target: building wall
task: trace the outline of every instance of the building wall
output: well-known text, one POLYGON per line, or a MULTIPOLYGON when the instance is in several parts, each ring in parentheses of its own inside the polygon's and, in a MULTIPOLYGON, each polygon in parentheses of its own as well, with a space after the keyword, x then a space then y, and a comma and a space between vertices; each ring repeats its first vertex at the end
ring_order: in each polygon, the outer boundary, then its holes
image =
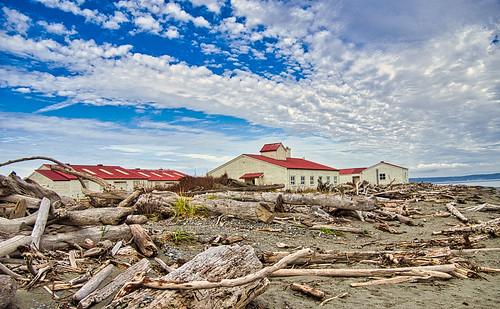
POLYGON ((384 163, 380 163, 368 168, 361 173, 362 176, 361 179, 373 184, 377 184, 377 169, 379 176, 378 184, 382 185, 386 185, 390 183, 394 179, 396 180, 392 183, 408 183, 408 170, 403 168, 384 163), (385 174, 385 179, 380 179, 380 174, 385 174))
POLYGON ((361 182, 362 180, 361 174, 357 173, 359 174, 348 174, 340 175, 340 183, 352 183, 353 181, 353 177, 360 177, 361 182))
POLYGON ((322 182, 325 183, 327 182, 329 176, 329 183, 335 185, 339 184, 340 179, 338 171, 316 170, 292 169, 287 169, 287 178, 286 189, 294 190, 311 189, 316 189, 318 184, 319 177, 322 177, 322 182), (295 175, 295 184, 291 184, 291 177, 295 175), (306 183, 302 184, 301 182, 303 176, 306 183), (313 183, 311 183, 311 177, 313 177, 313 183))
MULTIPOLYGON (((262 152, 261 155, 264 156, 279 160, 285 160, 287 157, 287 153, 286 149, 282 146, 279 146, 279 147, 276 151, 262 152)), ((291 154, 291 149, 290 152, 291 154)))
POLYGON ((263 177, 257 178, 256 183, 257 185, 280 184, 287 184, 287 172, 286 168, 278 166, 242 155, 207 173, 208 176, 217 177, 227 174, 229 178, 240 180, 239 178, 246 173, 255 173, 260 172, 264 173, 263 177))

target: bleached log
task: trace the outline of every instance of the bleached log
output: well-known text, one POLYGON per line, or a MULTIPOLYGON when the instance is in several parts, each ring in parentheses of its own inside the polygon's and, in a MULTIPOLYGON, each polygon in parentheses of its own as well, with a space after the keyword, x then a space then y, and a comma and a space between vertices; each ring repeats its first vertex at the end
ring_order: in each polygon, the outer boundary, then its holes
POLYGON ((33 237, 29 236, 21 235, 17 235, 13 237, 4 241, 0 242, 0 257, 2 257, 6 255, 8 255, 16 251, 18 247, 27 245, 27 244, 31 243, 33 237))
POLYGON ((162 194, 157 194, 155 192, 143 194, 138 198, 134 205, 134 207, 138 213, 144 214, 153 213, 153 212, 167 216, 173 216, 175 213, 173 209, 173 206, 180 197, 176 193, 162 194))
POLYGON ((11 270, 6 266, 4 264, 0 263, 0 273, 2 273, 11 277, 18 280, 22 280, 27 279, 22 276, 16 273, 11 270))
POLYGON ((439 272, 430 272, 423 276, 398 276, 390 278, 387 278, 372 280, 365 282, 357 282, 349 284, 352 287, 360 287, 390 284, 409 283, 426 282, 433 279, 439 279, 444 280, 452 278, 451 274, 441 273, 443 275, 439 275, 439 272))
POLYGON ((486 232, 489 232, 499 228, 500 224, 500 218, 496 218, 482 223, 469 226, 461 227, 456 227, 445 230, 433 232, 434 235, 444 234, 446 235, 448 234, 463 233, 486 232))
POLYGON ((27 204, 26 200, 22 199, 17 202, 16 205, 9 215, 9 219, 15 219, 24 217, 26 214, 27 208, 27 204))
POLYGON ((274 204, 270 203, 256 202, 244 202, 228 199, 219 200, 221 199, 212 200, 214 199, 208 199, 207 196, 200 195, 195 197, 190 201, 192 205, 200 208, 204 208, 213 213, 233 216, 240 219, 253 220, 269 223, 274 219, 274 204))
POLYGON ((2 217, 0 217, 0 232, 9 233, 17 233, 25 227, 30 226, 35 224, 37 216, 38 216, 38 212, 37 212, 25 217, 14 219, 6 219, 2 217))
POLYGON ((78 305, 78 309, 84 309, 88 308, 94 304, 99 303, 107 298, 117 291, 118 289, 133 278, 136 273, 145 272, 149 269, 149 261, 145 258, 144 258, 138 262, 130 267, 126 270, 118 275, 108 284, 102 288, 98 289, 91 293, 80 301, 78 305))
MULTIPOLYGON (((265 278, 234 287, 179 291, 180 290, 162 290, 146 288, 134 291, 112 302, 107 308, 135 308, 141 304, 144 309, 164 308, 243 308, 254 298, 264 292, 270 282, 265 278), (144 298, 152 301, 148 303, 143 303, 144 298)), ((224 246, 212 247, 199 254, 191 260, 167 275, 160 279, 171 282, 189 282, 210 280, 212 284, 216 284, 226 279, 240 278, 259 271, 263 266, 256 256, 254 250, 251 246, 224 246)))
POLYGON ((151 238, 148 234, 142 227, 141 225, 135 224, 130 225, 130 230, 134 238, 134 241, 137 247, 142 254, 148 257, 152 257, 158 253, 158 250, 156 246, 153 242, 151 238))
POLYGON ((103 281, 111 274, 114 269, 114 265, 110 264, 104 268, 91 277, 91 279, 80 288, 72 297, 73 301, 78 302, 84 298, 97 289, 102 282, 103 281))
POLYGON ((468 218, 467 218, 456 208, 454 203, 447 203, 446 206, 447 210, 461 221, 466 223, 467 222, 469 221, 468 218))
POLYGON ((131 208, 119 207, 121 208, 111 207, 106 208, 93 208, 82 210, 67 211, 62 209, 57 212, 58 222, 67 225, 83 226, 90 225, 117 225, 123 222, 128 215, 132 214, 134 210, 131 208))
POLYGON ((41 199, 29 196, 17 194, 13 194, 6 196, 0 197, 0 201, 10 202, 12 203, 16 203, 20 201, 25 201, 28 209, 38 209, 41 199))
POLYGON ((41 201, 35 225, 31 234, 32 240, 32 244, 36 249, 40 249, 40 241, 45 229, 46 224, 48 219, 51 207, 51 203, 49 199, 44 197, 41 201))
POLYGON ((147 223, 148 219, 149 218, 144 215, 128 215, 125 221, 126 224, 143 224, 147 223))
POLYGON ((118 207, 127 207, 132 206, 132 205, 139 196, 144 193, 144 189, 137 189, 132 193, 125 199, 118 204, 118 207))
POLYGON ((496 211, 500 211, 500 205, 497 205, 488 203, 484 203, 482 204, 470 207, 465 210, 470 211, 475 211, 486 212, 490 211, 494 212, 496 211))
POLYGON ((398 275, 419 276, 428 271, 434 271, 446 273, 453 273, 457 268, 455 264, 444 264, 442 265, 437 265, 413 267, 388 268, 380 269, 282 269, 275 272, 270 276, 275 277, 306 276, 346 277, 382 277, 398 275))
POLYGON ((322 299, 325 297, 325 293, 322 291, 304 284, 293 283, 290 285, 290 289, 296 291, 300 292, 306 295, 311 296, 317 299, 322 299))
POLYGON ((380 214, 389 218, 393 220, 396 220, 402 223, 412 226, 416 225, 415 224, 411 218, 404 216, 403 215, 387 211, 376 209, 378 210, 374 210, 374 212, 380 214))
POLYGON ((128 225, 123 224, 123 225, 114 226, 106 225, 93 227, 81 228, 72 232, 60 233, 53 235, 44 235, 41 240, 41 248, 48 250, 57 250, 66 248, 72 244, 76 244, 81 246, 85 244, 85 240, 89 239, 96 243, 104 239, 113 241, 122 240, 127 240, 131 238, 131 233, 128 225))
POLYGON ((0 174, 0 196, 10 196, 16 194, 21 195, 25 195, 35 197, 41 199, 46 196, 53 203, 60 201, 62 200, 57 193, 49 189, 43 187, 31 180, 24 180, 18 176, 14 173, 12 173, 7 177, 0 174))

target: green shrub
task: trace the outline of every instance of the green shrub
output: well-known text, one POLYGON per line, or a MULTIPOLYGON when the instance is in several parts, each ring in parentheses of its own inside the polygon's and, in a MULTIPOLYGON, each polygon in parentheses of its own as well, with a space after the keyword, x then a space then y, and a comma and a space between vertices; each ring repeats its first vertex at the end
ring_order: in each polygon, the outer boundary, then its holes
POLYGON ((340 231, 328 228, 322 228, 321 227, 320 232, 326 235, 332 235, 340 237, 344 236, 344 233, 340 231))
POLYGON ((176 200, 174 207, 175 217, 188 218, 192 217, 195 215, 196 211, 196 207, 190 203, 189 199, 185 197, 181 197, 176 200))
POLYGON ((175 243, 177 244, 181 242, 192 241, 194 240, 194 236, 192 233, 182 230, 177 230, 171 233, 171 240, 175 243))

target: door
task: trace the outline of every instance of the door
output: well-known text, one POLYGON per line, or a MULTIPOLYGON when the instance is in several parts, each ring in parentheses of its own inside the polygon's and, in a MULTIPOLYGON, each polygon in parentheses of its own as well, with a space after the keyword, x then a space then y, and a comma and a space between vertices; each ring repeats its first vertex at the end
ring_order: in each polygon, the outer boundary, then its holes
POLYGON ((355 184, 359 182, 360 180, 360 176, 353 176, 352 179, 352 183, 355 184))

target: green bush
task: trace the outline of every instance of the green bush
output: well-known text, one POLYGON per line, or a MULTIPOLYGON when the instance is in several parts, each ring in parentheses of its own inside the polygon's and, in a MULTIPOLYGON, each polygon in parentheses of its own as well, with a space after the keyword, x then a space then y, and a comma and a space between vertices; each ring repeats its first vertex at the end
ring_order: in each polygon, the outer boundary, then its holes
POLYGON ((189 199, 185 197, 181 197, 176 200, 174 207, 175 217, 188 218, 192 217, 195 215, 196 211, 196 207, 190 203, 189 199))

